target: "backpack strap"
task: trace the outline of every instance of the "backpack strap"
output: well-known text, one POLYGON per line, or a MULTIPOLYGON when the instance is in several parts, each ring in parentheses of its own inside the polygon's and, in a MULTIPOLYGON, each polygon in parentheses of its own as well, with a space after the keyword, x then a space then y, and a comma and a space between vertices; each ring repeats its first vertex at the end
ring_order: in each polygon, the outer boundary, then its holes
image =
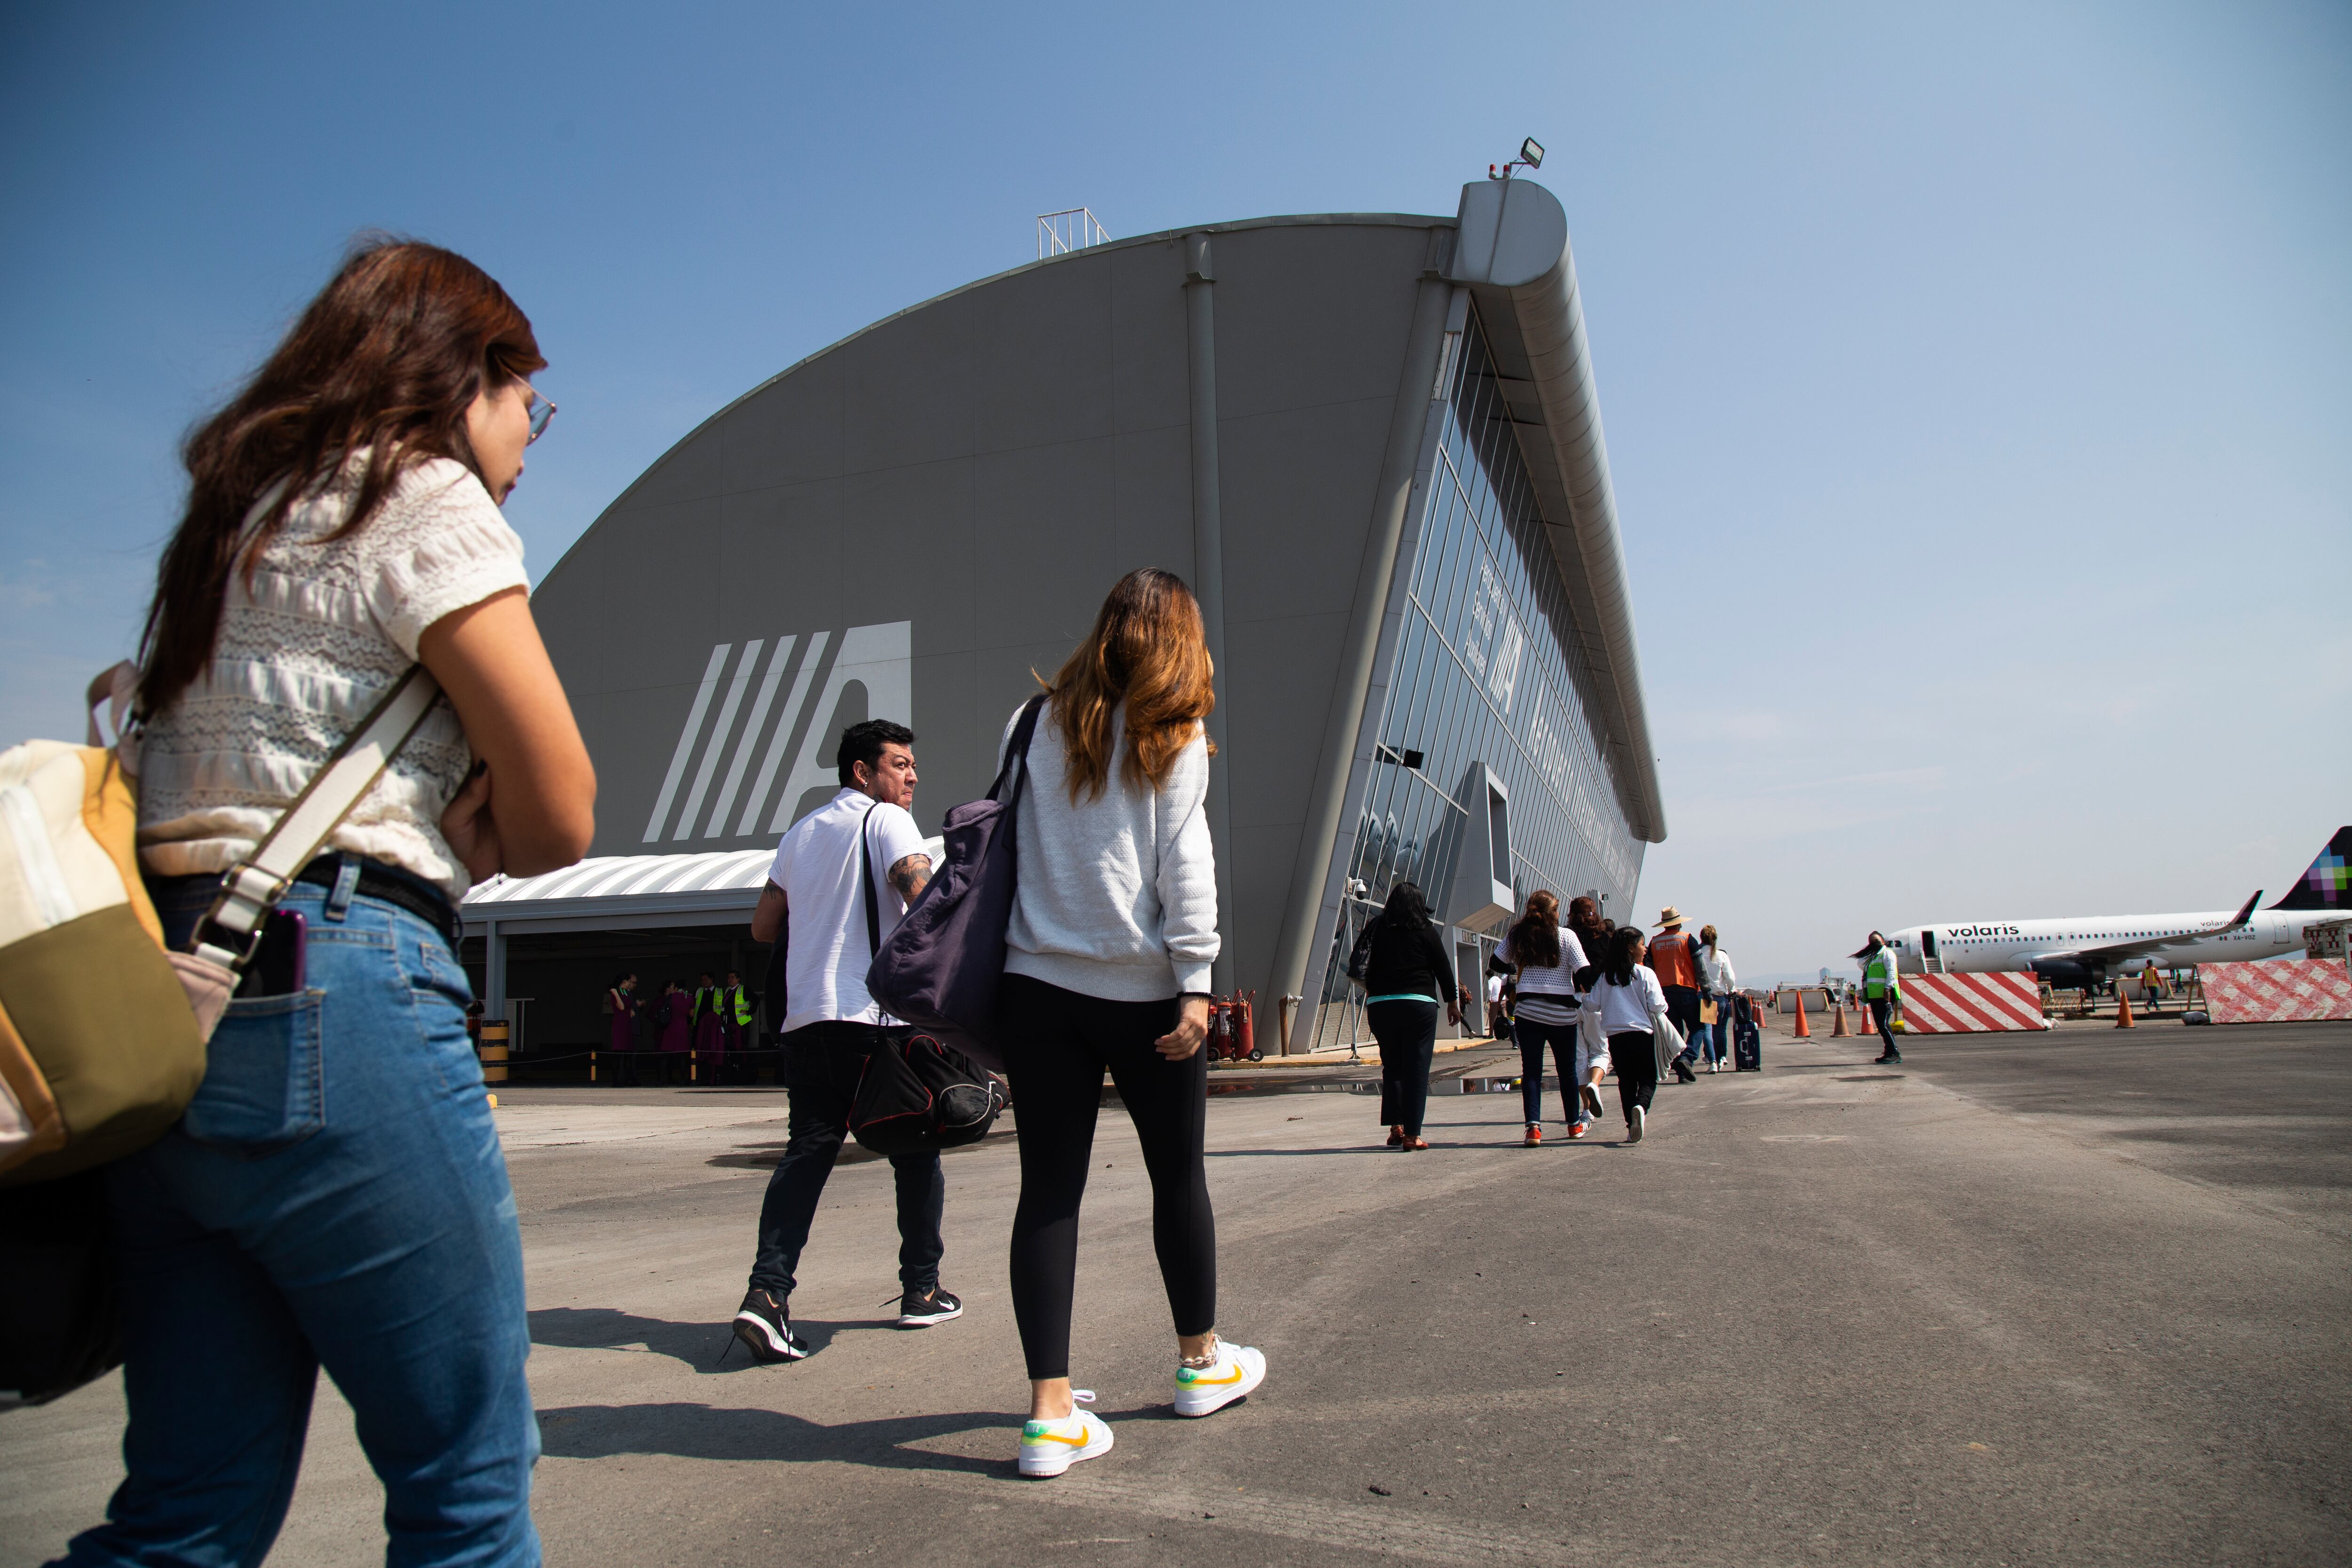
POLYGON ((988 793, 987 798, 997 801, 1008 800, 1004 792, 1009 778, 1013 787, 1009 801, 1016 805, 1026 780, 1026 757, 1047 694, 1040 692, 1025 703, 1010 738, 1003 763, 988 793))
POLYGON ((874 893, 874 875, 868 830, 871 816, 881 803, 877 800, 861 818, 860 837, 861 896, 869 943, 869 953, 878 957, 879 929, 877 901, 874 893))
POLYGON ((296 876, 323 848, 333 831, 373 787, 401 748, 420 726, 442 691, 434 677, 420 664, 413 665, 362 718, 247 856, 222 874, 220 893, 192 938, 191 952, 239 974, 257 949, 268 915, 292 885, 296 876))

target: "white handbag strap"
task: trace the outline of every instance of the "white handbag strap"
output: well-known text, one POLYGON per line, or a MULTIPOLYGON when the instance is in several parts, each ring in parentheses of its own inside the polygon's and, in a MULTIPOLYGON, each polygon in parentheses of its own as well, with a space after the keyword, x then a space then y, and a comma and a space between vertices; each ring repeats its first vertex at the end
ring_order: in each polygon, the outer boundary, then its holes
POLYGON ((420 664, 413 666, 376 703, 247 856, 223 874, 220 894, 198 928, 191 949, 200 956, 240 972, 257 949, 267 916, 347 815, 363 798, 423 721, 442 690, 432 675, 420 664), (230 937, 237 945, 227 947, 205 939, 215 934, 230 937))

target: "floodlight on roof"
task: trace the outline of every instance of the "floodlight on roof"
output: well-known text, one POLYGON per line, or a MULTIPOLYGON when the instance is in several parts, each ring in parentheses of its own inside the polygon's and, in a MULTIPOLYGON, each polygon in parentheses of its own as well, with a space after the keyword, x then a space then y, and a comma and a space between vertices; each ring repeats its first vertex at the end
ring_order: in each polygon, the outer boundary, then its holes
POLYGON ((1500 165, 1489 164, 1489 179, 1508 181, 1518 167, 1539 168, 1544 155, 1544 147, 1531 136, 1524 140, 1517 159, 1500 165))

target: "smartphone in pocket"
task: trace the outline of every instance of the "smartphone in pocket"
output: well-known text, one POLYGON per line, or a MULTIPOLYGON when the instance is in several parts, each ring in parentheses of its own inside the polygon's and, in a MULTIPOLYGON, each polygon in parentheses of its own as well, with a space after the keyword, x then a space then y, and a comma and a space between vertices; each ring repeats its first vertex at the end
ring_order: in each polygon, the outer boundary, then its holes
POLYGON ((299 994, 306 988, 306 918, 299 910, 273 909, 267 918, 262 939, 235 995, 241 999, 299 994))

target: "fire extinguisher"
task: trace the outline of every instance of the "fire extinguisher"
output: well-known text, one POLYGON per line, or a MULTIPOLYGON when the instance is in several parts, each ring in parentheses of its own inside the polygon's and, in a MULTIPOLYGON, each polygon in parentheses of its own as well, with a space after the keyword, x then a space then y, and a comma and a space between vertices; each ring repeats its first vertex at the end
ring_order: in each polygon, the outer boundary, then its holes
POLYGON ((1213 1062, 1227 1058, 1231 1026, 1229 1005, 1224 999, 1212 996, 1210 1000, 1210 1019, 1206 1049, 1209 1059, 1213 1062))
POLYGON ((1255 994, 1254 990, 1244 995, 1237 994, 1235 1000, 1235 1057, 1254 1061, 1262 1060, 1263 1054, 1254 1042, 1254 999, 1255 994))

